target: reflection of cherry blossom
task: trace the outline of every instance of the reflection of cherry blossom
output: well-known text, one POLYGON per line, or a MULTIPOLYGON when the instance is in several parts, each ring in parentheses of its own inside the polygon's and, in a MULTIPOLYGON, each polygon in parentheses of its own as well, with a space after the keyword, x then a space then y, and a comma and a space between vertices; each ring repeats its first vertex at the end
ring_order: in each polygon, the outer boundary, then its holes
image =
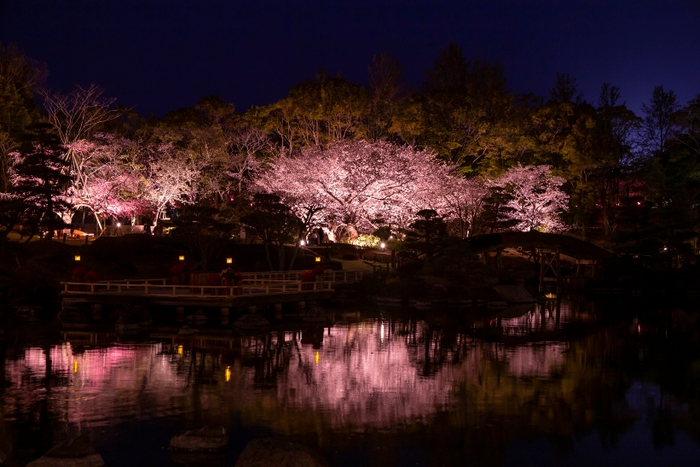
POLYGON ((445 410, 457 403, 460 388, 470 388, 488 404, 502 403, 515 385, 501 386, 502 379, 546 377, 565 360, 564 344, 510 347, 461 335, 447 345, 440 333, 432 331, 421 322, 403 323, 384 321, 367 321, 311 331, 276 333, 263 337, 226 338, 194 337, 191 346, 200 348, 214 343, 224 349, 236 349, 236 358, 223 364, 219 357, 199 352, 165 353, 165 344, 117 345, 87 349, 75 354, 70 342, 48 348, 50 362, 43 348, 28 348, 20 359, 6 361, 6 377, 13 383, 3 394, 6 418, 31 412, 37 397, 44 397, 46 371, 51 368, 49 410, 62 420, 82 426, 98 426, 134 419, 150 419, 206 412, 209 419, 226 420, 246 414, 278 420, 310 412, 318 414, 329 426, 363 430, 367 427, 391 427, 419 420, 428 421, 438 411, 445 410), (498 378, 493 377, 493 368, 499 368, 498 378))

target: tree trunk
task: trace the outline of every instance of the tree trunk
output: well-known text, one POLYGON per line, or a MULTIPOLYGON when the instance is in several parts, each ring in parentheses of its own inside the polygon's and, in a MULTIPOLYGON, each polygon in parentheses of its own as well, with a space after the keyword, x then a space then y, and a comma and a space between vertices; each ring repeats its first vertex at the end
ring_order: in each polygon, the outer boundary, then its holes
POLYGON ((284 271, 285 269, 285 245, 280 245, 279 244, 278 249, 279 270, 280 271, 284 271))
POLYGON ((298 257, 298 252, 300 248, 298 242, 294 250, 293 255, 290 261, 290 264, 288 270, 292 271, 297 255, 298 257))
POLYGON ((272 263, 269 248, 269 246, 266 242, 265 244, 265 249, 266 257, 269 269, 272 271, 274 270, 272 263))

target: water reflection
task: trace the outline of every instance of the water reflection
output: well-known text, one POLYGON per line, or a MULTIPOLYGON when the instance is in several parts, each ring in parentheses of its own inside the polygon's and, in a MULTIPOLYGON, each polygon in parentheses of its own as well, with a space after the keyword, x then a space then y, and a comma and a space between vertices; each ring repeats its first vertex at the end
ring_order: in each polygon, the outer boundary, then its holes
MULTIPOLYGON (((262 337, 230 338, 231 347, 238 349, 231 364, 222 364, 222 356, 201 350, 183 351, 183 344, 154 343, 139 345, 115 345, 76 352, 70 341, 47 349, 27 348, 19 359, 6 363, 6 376, 13 384, 5 393, 6 411, 25 412, 33 402, 37 388, 49 388, 53 412, 62 420, 84 426, 99 426, 134 417, 152 417, 181 414, 193 410, 181 397, 194 385, 217 386, 216 394, 226 399, 226 404, 237 406, 257 403, 257 396, 251 389, 274 393, 274 405, 324 413, 330 426, 357 427, 387 427, 423 419, 456 403, 453 389, 467 382, 482 384, 486 366, 498 364, 505 377, 546 377, 563 362, 566 343, 510 347, 461 334, 447 343, 442 332, 430 329, 424 322, 373 320, 302 331, 273 333, 262 337), (229 400, 226 396, 233 392, 245 393, 229 400), (305 335, 314 337, 305 345, 305 335)), ((201 408, 215 408, 206 399, 201 408)))
MULTIPOLYGON (((440 324, 423 320, 382 317, 317 327, 294 327, 248 336, 235 336, 231 331, 213 330, 187 339, 161 332, 149 343, 95 345, 100 336, 88 336, 86 345, 71 336, 57 345, 23 348, 17 357, 5 360, 5 375, 11 384, 2 394, 5 430, 21 437, 46 425, 44 421, 27 419, 40 402, 59 439, 69 426, 79 430, 164 419, 182 423, 263 426, 277 434, 299 437, 329 453, 358 449, 351 435, 366 436, 370 431, 412 440, 431 458, 423 465, 453 464, 454 459, 470 459, 478 463, 500 463, 501 456, 514 441, 538 435, 566 441, 556 445, 557 456, 573 456, 576 437, 596 433, 602 447, 611 448, 640 421, 648 425, 644 432, 660 448, 676 443, 678 426, 692 436, 698 436, 697 397, 680 390, 667 393, 675 379, 644 379, 650 368, 661 372, 658 362, 645 365, 644 356, 656 355, 665 346, 638 334, 639 318, 592 329, 584 335, 572 340, 565 331, 571 326, 594 322, 598 312, 586 304, 551 303, 469 319, 447 315, 440 324)), ((664 324, 672 330, 688 316, 675 311, 679 318, 664 324)), ((691 327, 686 340, 692 343, 697 329, 691 327)), ((668 335, 668 329, 660 330, 655 336, 668 335)), ((689 362, 684 371, 695 371, 689 362)))

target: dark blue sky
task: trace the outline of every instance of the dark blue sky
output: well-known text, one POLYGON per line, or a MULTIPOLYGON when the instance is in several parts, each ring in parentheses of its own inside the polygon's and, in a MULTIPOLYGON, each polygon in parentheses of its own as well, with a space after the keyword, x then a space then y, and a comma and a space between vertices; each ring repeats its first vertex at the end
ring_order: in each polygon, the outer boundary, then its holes
POLYGON ((452 41, 460 45, 467 57, 482 57, 503 64, 512 90, 545 95, 558 71, 574 75, 585 98, 595 103, 600 85, 606 81, 621 88, 623 100, 637 113, 656 84, 675 91, 682 105, 700 93, 700 2, 694 0, 504 1, 492 0, 434 1, 396 0, 317 1, 97 0, 0 0, 0 42, 17 44, 21 51, 48 64, 50 88, 66 90, 74 84, 100 84, 108 94, 146 116, 193 105, 204 95, 218 95, 242 112, 251 105, 265 105, 286 96, 290 87, 323 69, 334 75, 339 72, 351 81, 366 84, 368 67, 375 53, 390 51, 403 67, 406 80, 417 88, 442 48, 452 41))

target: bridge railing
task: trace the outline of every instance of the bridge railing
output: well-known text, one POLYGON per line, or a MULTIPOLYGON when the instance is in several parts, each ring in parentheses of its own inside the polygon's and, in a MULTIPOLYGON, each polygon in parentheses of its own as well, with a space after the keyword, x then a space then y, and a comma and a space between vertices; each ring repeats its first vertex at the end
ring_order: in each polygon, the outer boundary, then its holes
MULTIPOLYGON (((258 283, 276 281, 300 281, 304 271, 289 271, 287 272, 250 272, 242 273, 243 283, 258 283)), ((320 276, 323 281, 340 282, 355 282, 361 280, 363 276, 363 271, 355 270, 327 270, 320 276)))
MULTIPOLYGON (((242 273, 242 284, 258 284, 270 282, 296 282, 301 281, 301 276, 304 271, 288 271, 284 272, 248 272, 242 273)), ((341 282, 356 282, 362 279, 363 275, 363 271, 359 270, 327 270, 321 275, 322 281, 341 282)), ((124 284, 167 284, 171 280, 167 278, 155 278, 153 279, 131 279, 107 281, 102 281, 99 283, 124 284)))
POLYGON ((61 282, 62 294, 108 294, 178 296, 215 296, 220 295, 229 296, 314 291, 332 290, 334 284, 355 282, 361 280, 363 275, 363 271, 327 271, 312 282, 301 282, 301 272, 270 273, 244 273, 242 282, 238 285, 230 285, 226 286, 212 285, 169 284, 167 279, 129 280, 90 282, 61 282))
POLYGON ((256 285, 218 286, 160 284, 148 283, 120 283, 98 282, 91 283, 79 282, 62 282, 62 294, 67 295, 106 294, 160 296, 226 296, 255 295, 309 291, 332 291, 333 282, 289 282, 281 281, 279 282, 256 285))

